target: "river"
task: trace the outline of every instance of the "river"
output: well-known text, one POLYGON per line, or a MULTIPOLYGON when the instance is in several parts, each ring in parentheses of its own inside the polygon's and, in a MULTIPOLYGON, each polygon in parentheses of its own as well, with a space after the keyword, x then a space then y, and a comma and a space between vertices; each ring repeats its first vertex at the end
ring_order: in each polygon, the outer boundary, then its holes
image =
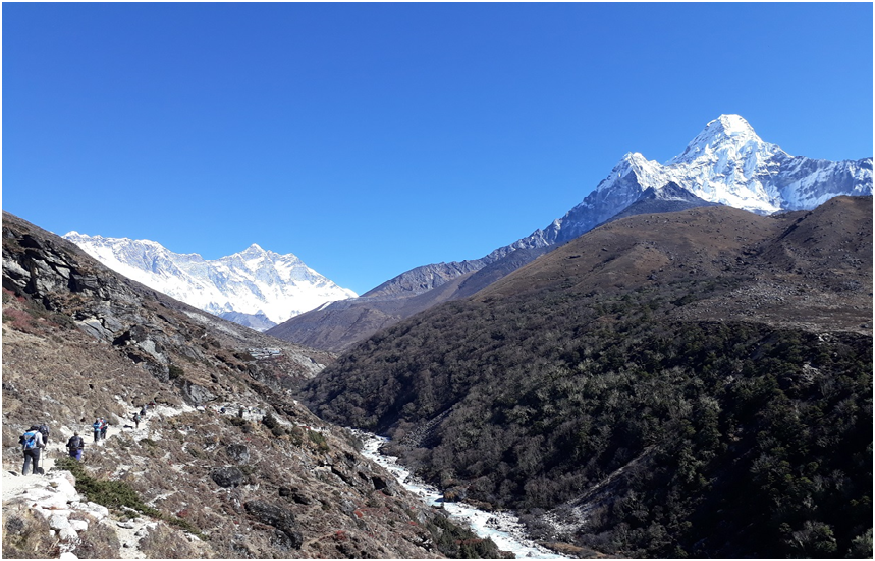
POLYGON ((379 453, 379 449, 389 439, 362 430, 350 429, 366 443, 362 452, 367 457, 389 470, 401 485, 421 498, 427 505, 437 507, 443 506, 446 513, 454 520, 465 522, 482 538, 490 538, 502 550, 512 552, 516 558, 549 559, 567 558, 539 545, 526 537, 525 529, 515 516, 507 512, 488 512, 463 503, 443 502, 441 492, 436 488, 415 479, 409 471, 397 463, 397 458, 379 453))

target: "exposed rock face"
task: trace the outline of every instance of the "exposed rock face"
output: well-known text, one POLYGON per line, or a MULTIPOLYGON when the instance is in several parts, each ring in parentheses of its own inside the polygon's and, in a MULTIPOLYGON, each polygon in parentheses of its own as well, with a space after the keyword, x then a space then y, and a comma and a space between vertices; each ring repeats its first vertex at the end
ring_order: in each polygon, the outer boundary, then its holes
POLYGON ((3 441, 4 485, 22 465, 17 436, 36 421, 51 426, 51 448, 43 457, 60 462, 64 444, 74 430, 87 437, 82 477, 93 481, 87 498, 81 488, 76 502, 108 500, 98 491, 108 485, 123 490, 137 516, 114 503, 102 518, 87 513, 58 517, 74 498, 61 496, 56 489, 41 489, 56 508, 36 508, 30 495, 4 499, 3 557, 57 557, 58 550, 84 558, 116 558, 130 555, 151 558, 333 558, 344 557, 421 558, 441 556, 438 530, 411 519, 434 520, 441 517, 400 488, 385 484, 392 475, 358 454, 356 439, 346 430, 322 422, 290 397, 290 389, 334 360, 331 354, 290 344, 209 315, 115 274, 64 240, 4 212, 3 221, 3 441), (109 438, 92 444, 89 425, 97 416, 109 419, 109 438), (145 417, 135 429, 130 416, 152 402, 145 417))
POLYGON ((480 270, 488 261, 480 260, 467 261, 434 264, 418 267, 393 278, 364 294, 362 298, 384 299, 388 297, 400 298, 418 295, 440 286, 453 279, 480 270))
POLYGON ((249 462, 250 458, 250 452, 247 446, 239 444, 232 444, 227 447, 226 451, 229 457, 239 464, 245 464, 249 462))
POLYGON ((191 383, 186 381, 183 384, 182 390, 184 394, 192 404, 201 405, 208 403, 217 399, 216 395, 211 392, 205 387, 198 384, 191 383))

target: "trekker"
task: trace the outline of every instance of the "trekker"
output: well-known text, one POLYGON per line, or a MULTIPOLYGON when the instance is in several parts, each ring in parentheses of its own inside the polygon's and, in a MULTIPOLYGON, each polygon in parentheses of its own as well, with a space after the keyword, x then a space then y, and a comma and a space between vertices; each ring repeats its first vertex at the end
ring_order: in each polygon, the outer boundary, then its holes
POLYGON ((22 446, 23 458, 22 475, 27 475, 32 462, 33 465, 33 473, 36 474, 43 472, 39 466, 40 454, 40 449, 45 447, 45 443, 43 442, 42 435, 39 430, 40 425, 34 425, 20 436, 19 442, 22 446))
POLYGON ((92 425, 94 433, 94 440, 95 444, 100 438, 101 420, 99 417, 92 425))
POLYGON ((85 442, 83 438, 79 436, 78 432, 74 431, 74 435, 68 440, 67 446, 70 457, 74 458, 77 461, 81 461, 81 457, 85 446, 85 442))
POLYGON ((140 413, 141 417, 145 417, 147 414, 147 406, 145 405, 142 406, 140 413))
POLYGON ((107 430, 109 425, 108 421, 105 420, 107 419, 101 418, 101 424, 100 433, 101 439, 106 439, 107 430))
POLYGON ((134 413, 132 419, 135 424, 135 428, 138 428, 140 423, 141 417, 139 413, 134 413))
POLYGON ((39 430, 43 437, 43 441, 45 445, 47 445, 49 440, 49 435, 50 431, 49 427, 45 424, 41 424, 43 425, 40 425, 39 430))

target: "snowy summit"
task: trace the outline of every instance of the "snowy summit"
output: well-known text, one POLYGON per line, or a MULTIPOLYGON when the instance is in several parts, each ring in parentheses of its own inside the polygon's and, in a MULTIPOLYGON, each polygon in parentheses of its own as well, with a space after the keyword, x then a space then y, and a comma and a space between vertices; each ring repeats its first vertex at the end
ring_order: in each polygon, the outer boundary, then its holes
POLYGON ((706 201, 764 214, 787 210, 809 210, 838 195, 863 196, 872 195, 872 159, 834 161, 789 155, 777 145, 761 140, 747 120, 738 115, 722 115, 707 124, 680 154, 661 164, 638 153, 630 152, 624 155, 611 171, 581 203, 546 228, 517 243, 520 247, 540 247, 573 239, 612 217, 636 201, 648 189, 660 190, 670 183, 674 183, 692 194, 706 201))
POLYGON ((62 237, 74 243, 87 253, 115 271, 179 300, 219 316, 263 331, 294 316, 310 310, 328 302, 356 297, 357 293, 340 287, 310 268, 293 254, 280 255, 253 244, 244 251, 214 260, 206 260, 198 254, 175 254, 154 241, 92 236, 71 232, 62 237))

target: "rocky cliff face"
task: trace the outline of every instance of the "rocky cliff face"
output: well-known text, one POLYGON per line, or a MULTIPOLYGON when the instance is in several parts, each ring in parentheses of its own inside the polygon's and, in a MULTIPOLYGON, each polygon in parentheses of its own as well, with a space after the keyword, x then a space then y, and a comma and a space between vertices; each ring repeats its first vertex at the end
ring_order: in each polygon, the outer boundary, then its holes
POLYGON ((483 260, 477 260, 456 262, 433 264, 415 268, 389 280, 364 294, 362 298, 382 299, 389 298, 403 298, 418 295, 438 287, 455 278, 480 270, 488 262, 483 260))
POLYGON ((394 483, 391 474, 360 456, 357 441, 347 430, 324 423, 290 398, 288 389, 334 360, 330 354, 286 343, 209 315, 113 273, 69 243, 5 212, 3 216, 3 553, 5 557, 75 557, 236 558, 438 557, 459 550, 439 513, 432 512, 394 483), (76 477, 51 470, 48 476, 14 475, 22 465, 17 436, 33 423, 47 423, 52 431, 44 462, 63 466, 62 444, 76 431, 88 437, 84 463, 68 466, 76 477), (92 444, 89 424, 100 415, 110 421, 109 439, 92 444), (155 403, 138 428, 130 417, 146 403, 155 403))

